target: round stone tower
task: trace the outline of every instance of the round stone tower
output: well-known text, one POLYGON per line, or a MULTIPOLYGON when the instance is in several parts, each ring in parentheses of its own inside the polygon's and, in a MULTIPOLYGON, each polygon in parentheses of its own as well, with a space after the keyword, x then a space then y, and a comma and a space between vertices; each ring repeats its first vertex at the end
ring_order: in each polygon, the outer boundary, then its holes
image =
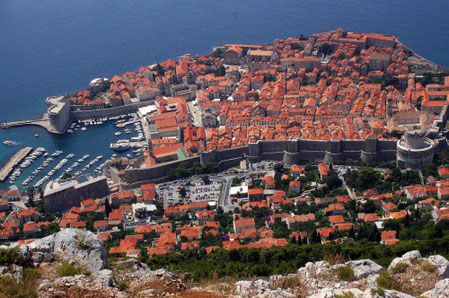
POLYGON ((413 129, 415 130, 406 131, 402 137, 397 143, 397 165, 400 167, 405 169, 408 168, 416 170, 422 169, 424 167, 429 163, 433 161, 434 154, 436 145, 434 141, 426 137, 426 131, 422 129, 413 129))

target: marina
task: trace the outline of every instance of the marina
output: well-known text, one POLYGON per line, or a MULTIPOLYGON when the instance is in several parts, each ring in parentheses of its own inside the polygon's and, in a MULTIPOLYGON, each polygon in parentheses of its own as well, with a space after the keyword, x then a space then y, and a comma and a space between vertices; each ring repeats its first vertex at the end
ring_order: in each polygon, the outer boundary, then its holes
MULTIPOLYGON (((130 113, 125 115, 75 121, 70 125, 65 134, 57 136, 50 135, 40 129, 32 129, 28 126, 29 134, 28 141, 16 142, 18 138, 13 135, 7 136, 11 141, 3 145, 6 150, 14 150, 14 146, 19 146, 23 143, 31 143, 36 144, 36 150, 28 152, 21 160, 16 162, 0 183, 3 188, 16 187, 23 190, 30 187, 38 188, 43 186, 51 180, 60 180, 66 172, 73 177, 85 174, 89 174, 94 176, 102 174, 102 170, 108 159, 116 157, 136 158, 148 148, 137 113, 130 113), (112 149, 118 141, 124 146, 125 150, 116 150, 112 149), (92 154, 95 158, 89 159, 92 154)), ((7 142, 4 138, 1 142, 7 142)))
POLYGON ((0 171, 0 181, 4 181, 16 165, 20 163, 33 149, 32 147, 26 147, 24 148, 19 150, 9 161, 0 171))

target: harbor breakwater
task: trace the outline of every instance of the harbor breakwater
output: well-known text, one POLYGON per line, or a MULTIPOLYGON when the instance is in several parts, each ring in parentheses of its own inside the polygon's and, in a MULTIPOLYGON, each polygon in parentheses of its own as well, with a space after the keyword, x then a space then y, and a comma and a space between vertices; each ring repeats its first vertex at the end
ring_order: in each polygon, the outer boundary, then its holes
POLYGON ((121 106, 97 109, 86 109, 81 106, 71 104, 67 102, 66 95, 62 95, 60 96, 47 98, 47 111, 41 119, 7 122, 0 124, 0 128, 6 129, 12 127, 33 125, 43 127, 49 132, 55 134, 64 134, 73 121, 89 119, 97 119, 117 116, 130 113, 135 112, 142 107, 154 104, 154 100, 142 101, 121 106))

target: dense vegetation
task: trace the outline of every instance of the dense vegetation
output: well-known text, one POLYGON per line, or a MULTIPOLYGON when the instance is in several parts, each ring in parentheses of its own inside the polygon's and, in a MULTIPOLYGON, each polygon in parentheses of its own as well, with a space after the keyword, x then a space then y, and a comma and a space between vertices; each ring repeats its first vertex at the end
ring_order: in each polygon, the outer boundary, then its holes
POLYGON ((391 246, 386 246, 378 243, 364 240, 359 243, 349 242, 340 244, 332 243, 324 245, 318 244, 310 244, 302 245, 292 244, 282 247, 273 247, 269 249, 245 248, 237 250, 230 250, 218 249, 208 254, 203 249, 198 252, 194 251, 186 251, 167 254, 148 258, 144 261, 154 269, 164 267, 190 274, 193 279, 198 281, 204 278, 231 276, 238 278, 256 276, 267 276, 275 274, 281 274, 292 273, 310 261, 327 260, 333 260, 335 256, 343 256, 346 260, 365 259, 371 259, 381 265, 386 266, 391 262, 394 257, 398 257, 411 250, 419 250, 423 255, 438 254, 445 255, 449 254, 449 236, 427 240, 419 240, 403 241, 391 246))
POLYGON ((218 171, 218 164, 214 162, 207 162, 203 164, 198 163, 200 162, 196 162, 191 166, 190 167, 188 163, 181 163, 178 167, 173 169, 169 169, 167 172, 167 177, 170 179, 177 179, 184 178, 188 177, 192 175, 205 174, 209 174, 214 173, 218 171))
POLYGON ((398 167, 394 167, 390 176, 384 180, 381 172, 375 170, 371 167, 364 167, 359 170, 355 170, 349 171, 345 176, 345 180, 349 187, 354 188, 360 195, 365 190, 375 188, 381 193, 387 193, 399 190, 402 186, 418 184, 421 184, 421 180, 417 171, 408 171, 402 172, 398 167))
POLYGON ((19 252, 19 250, 18 248, 14 248, 12 249, 0 249, 0 265, 15 264, 22 264, 22 258, 19 252))

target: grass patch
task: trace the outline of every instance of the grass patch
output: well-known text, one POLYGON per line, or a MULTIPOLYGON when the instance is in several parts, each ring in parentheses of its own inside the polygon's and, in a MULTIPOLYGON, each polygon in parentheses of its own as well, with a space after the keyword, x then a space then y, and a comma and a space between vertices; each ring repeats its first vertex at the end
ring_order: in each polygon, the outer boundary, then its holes
POLYGON ((381 287, 377 286, 379 287, 373 288, 371 289, 371 293, 373 296, 378 295, 382 297, 385 295, 385 290, 381 287))
POLYGON ((283 278, 278 282, 278 286, 283 289, 299 287, 301 285, 300 278, 296 276, 292 277, 287 277, 283 278))
POLYGON ((337 295, 335 293, 335 296, 334 294, 335 298, 353 298, 356 296, 352 293, 345 293, 347 294, 337 295))
POLYGON ((409 266, 408 264, 404 263, 400 263, 396 265, 392 270, 393 273, 396 274, 402 273, 406 272, 406 271, 409 266))
POLYGON ((38 297, 37 293, 34 287, 27 286, 25 283, 21 283, 17 282, 14 278, 7 276, 0 276, 0 297, 15 297, 19 298, 38 297))
POLYGON ((377 286, 384 289, 389 289, 400 290, 400 286, 398 282, 392 277, 388 271, 385 270, 381 272, 380 273, 376 280, 377 286))
POLYGON ((117 288, 121 291, 126 291, 129 287, 129 283, 127 281, 123 280, 119 281, 117 284, 117 288))
POLYGON ((437 269, 438 268, 434 265, 430 263, 426 262, 422 264, 421 267, 422 270, 430 273, 434 273, 437 269))
POLYGON ((93 273, 92 272, 88 270, 81 267, 76 266, 71 264, 61 264, 56 268, 56 272, 58 276, 62 277, 67 276, 71 276, 83 274, 84 275, 89 276, 93 273))
POLYGON ((343 267, 339 268, 337 274, 340 279, 344 281, 350 281, 354 280, 354 271, 351 267, 345 266, 347 267, 343 267))

